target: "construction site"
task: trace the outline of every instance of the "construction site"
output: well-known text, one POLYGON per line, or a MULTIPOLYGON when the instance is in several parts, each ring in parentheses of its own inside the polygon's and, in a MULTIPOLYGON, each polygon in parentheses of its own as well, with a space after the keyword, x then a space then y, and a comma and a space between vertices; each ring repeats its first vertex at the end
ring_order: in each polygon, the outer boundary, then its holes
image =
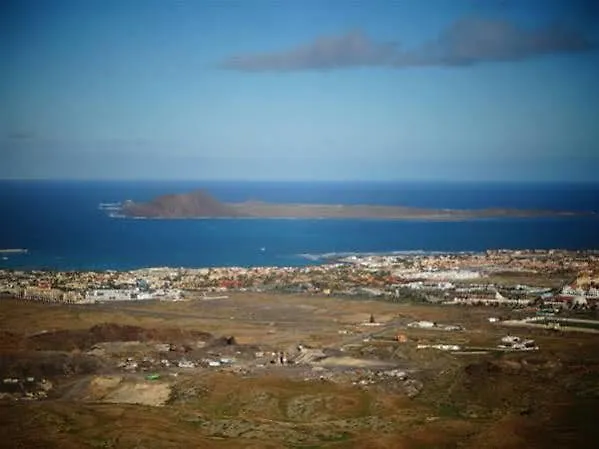
POLYGON ((459 307, 315 296, 239 292, 209 301, 201 296, 181 302, 142 301, 99 304, 47 304, 7 298, 0 300, 1 343, 0 426, 2 447, 137 448, 470 448, 593 447, 599 432, 593 420, 599 401, 599 356, 597 334, 586 332, 559 332, 545 326, 515 327, 509 323, 523 318, 520 310, 503 309, 499 319, 497 307, 459 307))

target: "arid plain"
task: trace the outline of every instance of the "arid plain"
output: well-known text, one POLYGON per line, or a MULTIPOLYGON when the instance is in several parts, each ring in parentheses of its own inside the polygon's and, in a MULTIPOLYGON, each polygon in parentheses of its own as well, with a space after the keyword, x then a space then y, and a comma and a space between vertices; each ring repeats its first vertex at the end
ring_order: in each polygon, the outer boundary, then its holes
POLYGON ((474 448, 594 447, 599 431, 593 420, 599 401, 599 346, 596 334, 534 329, 510 329, 489 322, 489 317, 516 318, 523 312, 500 308, 424 305, 320 296, 255 293, 233 293, 225 298, 168 302, 150 301, 85 305, 45 304, 7 299, 0 300, 2 378, 19 380, 14 385, 4 380, 0 444, 5 447, 200 448, 474 448), (497 342, 508 333, 536 340, 538 351, 496 351, 497 342), (455 345, 464 351, 449 351, 425 345, 455 345), (407 326, 413 322, 436 323, 434 328, 407 326))

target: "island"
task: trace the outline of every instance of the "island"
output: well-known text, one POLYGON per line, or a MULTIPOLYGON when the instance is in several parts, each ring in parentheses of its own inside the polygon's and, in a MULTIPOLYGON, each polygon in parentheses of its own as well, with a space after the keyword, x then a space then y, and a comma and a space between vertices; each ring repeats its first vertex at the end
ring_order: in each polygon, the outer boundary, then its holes
POLYGON ((477 209, 439 209, 381 205, 365 205, 272 203, 257 201, 249 201, 238 203, 223 203, 202 190, 188 193, 163 195, 146 202, 136 202, 128 200, 121 204, 111 204, 111 208, 99 207, 109 211, 112 217, 177 219, 186 218, 291 218, 314 219, 369 219, 392 220, 418 219, 423 220, 457 220, 483 218, 515 217, 560 217, 588 215, 592 212, 495 208, 477 209))

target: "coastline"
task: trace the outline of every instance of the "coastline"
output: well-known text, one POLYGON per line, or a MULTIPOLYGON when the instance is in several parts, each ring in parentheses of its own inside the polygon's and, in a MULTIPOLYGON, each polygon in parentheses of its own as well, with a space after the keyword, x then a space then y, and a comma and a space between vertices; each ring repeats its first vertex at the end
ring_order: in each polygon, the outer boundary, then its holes
MULTIPOLYGON (((210 214, 186 212, 176 213, 169 212, 148 214, 136 212, 137 203, 132 203, 129 208, 123 206, 119 209, 110 209, 109 218, 116 218, 152 220, 209 220, 213 219, 238 220, 256 219, 275 220, 335 220, 410 221, 462 221, 492 219, 513 219, 560 218, 587 217, 598 217, 597 213, 593 211, 554 211, 550 210, 482 209, 463 210, 451 209, 420 209, 401 206, 339 205, 306 205, 302 204, 294 205, 282 205, 270 204, 261 210, 257 211, 243 204, 225 204, 225 206, 233 208, 236 214, 210 214), (281 208, 285 212, 277 212, 281 208)), ((141 203, 142 208, 147 203, 141 203)))
POLYGON ((143 216, 109 215, 110 218, 126 220, 169 221, 187 221, 185 220, 202 221, 218 220, 229 221, 266 220, 271 221, 324 221, 339 222, 343 221, 378 222, 399 222, 403 221, 416 222, 457 222, 480 221, 500 221, 538 219, 550 219, 565 220, 576 217, 593 217, 598 215, 594 214, 553 214, 531 215, 495 215, 473 216, 452 216, 442 215, 420 216, 384 217, 304 217, 274 216, 228 217, 230 216, 179 216, 175 217, 143 216))
POLYGON ((109 216, 148 219, 215 218, 304 219, 324 219, 341 220, 350 219, 450 221, 486 218, 525 218, 595 216, 596 212, 592 210, 570 210, 562 208, 521 208, 490 206, 478 208, 416 207, 405 205, 387 205, 367 203, 357 204, 305 202, 292 203, 286 202, 265 202, 261 200, 252 200, 241 202, 223 202, 201 189, 186 193, 164 194, 145 202, 137 202, 130 200, 114 203, 101 203, 97 208, 109 211, 109 216), (112 207, 106 208, 108 204, 112 207))
MULTIPOLYGON (((577 254, 592 257, 599 257, 599 248, 594 249, 576 250, 561 248, 524 248, 520 249, 500 248, 490 248, 485 250, 426 250, 422 249, 408 250, 368 251, 347 251, 312 253, 307 252, 291 254, 287 257, 303 262, 288 264, 267 263, 245 264, 192 264, 188 265, 170 264, 119 266, 112 264, 100 264, 93 266, 82 265, 54 266, 50 264, 18 264, 14 266, 0 264, 0 272, 13 270, 32 271, 41 271, 50 273, 69 272, 75 273, 98 272, 127 273, 145 271, 185 270, 183 271, 211 270, 297 270, 344 265, 351 266, 366 260, 370 261, 407 260, 417 258, 460 257, 475 257, 486 258, 492 255, 508 255, 516 258, 525 257, 548 257, 555 254, 559 257, 568 254, 577 254)), ((255 252, 263 252, 259 249, 255 252)))
POLYGON ((202 187, 227 204, 243 203, 247 199, 258 198, 269 203, 306 204, 310 203, 391 205, 400 204, 419 209, 478 210, 488 208, 543 210, 599 210, 597 190, 586 189, 574 194, 570 189, 542 188, 459 188, 442 191, 446 187, 366 186, 346 185, 317 191, 316 187, 304 185, 276 190, 277 185, 154 184, 134 183, 127 185, 112 183, 80 187, 25 183, 14 187, 16 201, 4 201, 6 217, 1 249, 28 249, 27 253, 0 254, 0 267, 8 269, 131 269, 146 266, 201 267, 234 266, 298 266, 316 263, 295 255, 304 253, 357 252, 385 252, 397 250, 478 251, 487 249, 562 248, 577 250, 599 249, 598 216, 506 217, 411 216, 403 219, 372 218, 319 218, 263 217, 176 218, 166 222, 166 218, 110 219, 108 211, 98 210, 97 206, 129 198, 137 202, 148 201, 166 191, 186 191, 202 187), (28 207, 35 204, 43 193, 45 207, 28 207))

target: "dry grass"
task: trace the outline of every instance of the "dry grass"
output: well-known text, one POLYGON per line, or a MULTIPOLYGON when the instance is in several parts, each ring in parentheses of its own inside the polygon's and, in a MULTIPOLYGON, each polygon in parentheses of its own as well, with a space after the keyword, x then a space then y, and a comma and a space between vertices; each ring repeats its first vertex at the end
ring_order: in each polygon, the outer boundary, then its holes
MULTIPOLYGON (((417 351, 416 342, 449 342, 474 346, 494 345, 506 331, 488 323, 486 317, 498 315, 498 309, 398 304, 292 295, 234 294, 227 300, 80 306, 53 306, 4 300, 0 302, 1 354, 19 351, 20 337, 45 330, 84 329, 105 322, 156 329, 174 328, 210 332, 216 335, 234 335, 239 343, 255 343, 282 348, 299 343, 338 346, 352 338, 356 346, 347 356, 381 355, 415 369, 415 375, 424 382, 424 390, 414 399, 385 388, 362 389, 350 384, 292 378, 277 374, 247 377, 221 372, 199 372, 168 380, 174 389, 165 407, 100 402, 132 380, 96 377, 76 401, 0 402, 0 446, 15 448, 181 448, 407 448, 477 448, 594 447, 599 431, 592 419, 599 403, 599 341, 595 335, 557 334, 542 330, 517 330, 525 337, 533 337, 542 348, 538 353, 460 357, 434 351, 417 351), (419 319, 464 325, 466 331, 453 333, 391 327, 380 335, 381 340, 364 343, 361 338, 378 329, 358 326, 373 313, 379 322, 396 321, 398 325, 419 319), (410 341, 403 345, 390 340, 398 332, 404 333, 410 341), (339 334, 339 329, 354 331, 353 335, 339 334)), ((140 393, 132 386, 131 395, 140 393)))

